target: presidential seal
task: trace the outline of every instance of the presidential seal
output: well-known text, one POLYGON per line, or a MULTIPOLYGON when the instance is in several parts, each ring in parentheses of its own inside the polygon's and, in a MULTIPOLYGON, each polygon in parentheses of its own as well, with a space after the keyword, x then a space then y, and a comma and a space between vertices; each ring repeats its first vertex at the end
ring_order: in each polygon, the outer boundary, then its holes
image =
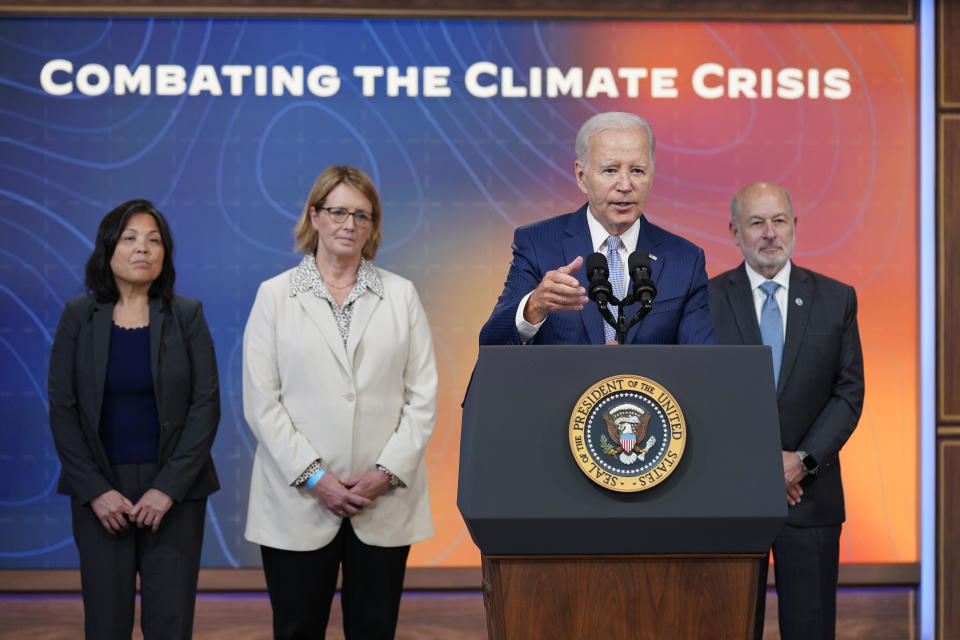
POLYGON ((619 375, 604 379, 591 386, 577 401, 570 419, 568 432, 571 451, 578 466, 591 480, 604 488, 620 492, 634 492, 646 490, 664 481, 675 469, 683 454, 686 438, 686 425, 681 409, 672 395, 659 384, 647 378, 631 375, 619 375))

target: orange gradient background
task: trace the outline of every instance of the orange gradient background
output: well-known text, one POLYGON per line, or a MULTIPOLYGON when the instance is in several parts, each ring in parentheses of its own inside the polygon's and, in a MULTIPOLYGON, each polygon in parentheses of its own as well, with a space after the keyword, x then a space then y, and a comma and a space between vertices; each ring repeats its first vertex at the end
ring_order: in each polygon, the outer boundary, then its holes
MULTIPOLYGON (((866 400, 860 425, 841 453, 848 514, 841 541, 842 563, 910 563, 918 561, 918 344, 916 32, 911 25, 874 25, 666 23, 549 23, 538 28, 547 46, 543 49, 520 37, 530 25, 502 26, 504 41, 517 47, 518 77, 525 66, 594 67, 677 67, 677 98, 651 98, 642 80, 640 98, 554 99, 546 111, 578 125, 595 111, 634 111, 650 121, 657 136, 656 175, 646 214, 654 222, 691 239, 705 249, 710 276, 739 264, 741 258, 728 233, 729 199, 739 187, 757 180, 777 181, 791 193, 798 218, 796 263, 856 286, 859 299, 859 322, 866 369, 866 400), (694 93, 689 80, 696 66, 707 62, 747 68, 849 69, 852 92, 848 99, 702 98, 694 93)), ((461 402, 477 353, 477 336, 502 287, 511 256, 510 244, 515 226, 574 210, 585 200, 573 181, 573 132, 558 125, 541 141, 531 132, 529 142, 542 148, 556 167, 531 160, 528 166, 538 179, 514 175, 524 194, 491 176, 486 187, 507 216, 492 214, 490 204, 457 184, 431 184, 428 233, 451 241, 421 246, 390 256, 417 284, 432 323, 441 382, 438 421, 427 455, 436 537, 413 547, 410 566, 478 566, 480 557, 456 509, 461 402)), ((526 100, 500 101, 507 117, 520 118, 526 100)), ((524 163, 530 148, 518 144, 516 163, 524 163)))

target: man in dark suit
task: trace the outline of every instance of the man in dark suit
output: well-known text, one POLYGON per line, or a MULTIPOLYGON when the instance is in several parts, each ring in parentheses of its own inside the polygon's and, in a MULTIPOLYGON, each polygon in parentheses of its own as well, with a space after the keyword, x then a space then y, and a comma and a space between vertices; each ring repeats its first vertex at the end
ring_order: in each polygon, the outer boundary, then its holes
POLYGON ((655 139, 648 123, 634 114, 612 112, 593 115, 577 134, 575 172, 577 183, 589 201, 577 211, 516 229, 512 248, 514 255, 502 294, 480 334, 480 344, 603 344, 615 337, 594 303, 588 303, 584 257, 596 251, 606 252, 615 296, 624 297, 630 281, 626 274, 627 257, 635 250, 651 254, 651 277, 659 291, 650 314, 627 334, 628 343, 678 344, 715 343, 715 335, 709 312, 704 253, 698 246, 649 222, 643 213, 653 180, 655 139))
MULTIPOLYGON (((720 344, 766 344, 771 346, 778 403, 788 518, 773 544, 780 631, 782 639, 823 640, 835 637, 836 601, 840 533, 845 514, 838 453, 858 423, 864 398, 863 360, 857 322, 857 299, 853 287, 792 264, 796 220, 789 194, 777 185, 759 182, 741 189, 731 201, 730 233, 746 261, 736 268, 709 280, 711 310, 720 344)), ((762 638, 766 575, 766 563, 759 591, 756 638, 762 638)))

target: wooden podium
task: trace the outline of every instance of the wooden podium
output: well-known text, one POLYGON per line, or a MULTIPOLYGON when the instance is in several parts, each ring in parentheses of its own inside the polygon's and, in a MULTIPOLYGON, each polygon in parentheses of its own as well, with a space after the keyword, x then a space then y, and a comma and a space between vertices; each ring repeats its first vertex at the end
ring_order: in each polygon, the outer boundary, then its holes
POLYGON ((620 346, 557 346, 483 347, 463 408, 458 505, 472 537, 482 553, 484 598, 490 639, 659 638, 752 638, 760 571, 770 546, 786 515, 778 421, 768 347, 620 346), (639 493, 615 493, 592 483, 577 466, 569 449, 568 424, 577 399, 595 382, 619 374, 639 375, 655 381, 671 392, 686 416, 687 445, 675 471, 660 484, 639 493))

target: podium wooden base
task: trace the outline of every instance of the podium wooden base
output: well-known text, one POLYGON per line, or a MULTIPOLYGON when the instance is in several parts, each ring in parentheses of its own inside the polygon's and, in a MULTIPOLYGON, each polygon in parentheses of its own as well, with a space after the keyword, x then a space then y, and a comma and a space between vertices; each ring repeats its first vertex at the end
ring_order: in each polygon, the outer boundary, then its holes
POLYGON ((768 557, 757 555, 668 556, 482 556, 484 606, 486 610, 488 637, 492 640, 573 640, 581 638, 640 639, 696 639, 700 638, 748 640, 752 638, 760 568, 768 557))

